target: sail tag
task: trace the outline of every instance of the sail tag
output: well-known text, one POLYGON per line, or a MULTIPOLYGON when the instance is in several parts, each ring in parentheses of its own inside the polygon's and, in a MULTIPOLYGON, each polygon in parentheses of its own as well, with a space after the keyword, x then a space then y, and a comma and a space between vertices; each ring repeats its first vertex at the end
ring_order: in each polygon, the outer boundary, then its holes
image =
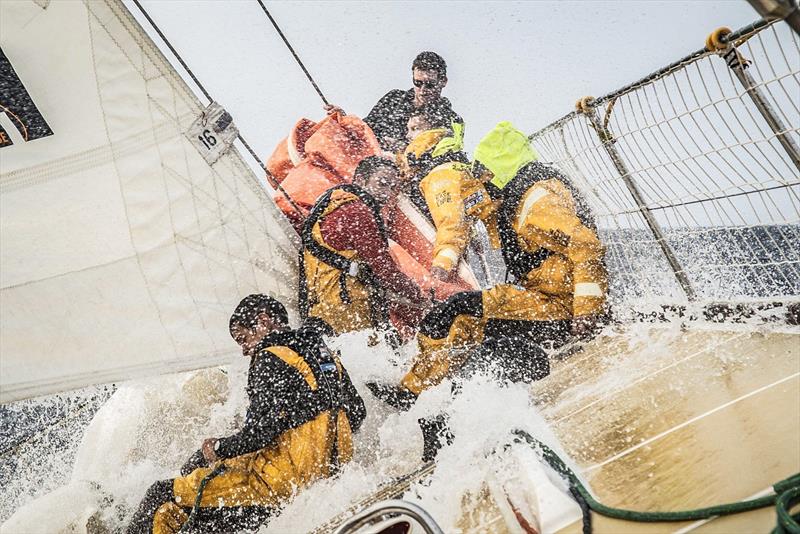
POLYGON ((209 165, 213 165, 222 155, 226 153, 239 134, 238 130, 234 124, 232 116, 218 103, 212 102, 200 115, 188 129, 186 135, 209 165))

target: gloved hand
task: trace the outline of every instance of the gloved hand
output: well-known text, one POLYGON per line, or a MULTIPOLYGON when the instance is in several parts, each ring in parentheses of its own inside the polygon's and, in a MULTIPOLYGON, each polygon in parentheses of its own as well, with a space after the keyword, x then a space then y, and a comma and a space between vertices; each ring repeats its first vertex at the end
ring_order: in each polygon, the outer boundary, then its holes
POLYGON ((431 269, 431 273, 432 277, 440 281, 445 282, 450 282, 453 277, 454 271, 447 271, 442 268, 438 266, 433 266, 431 269))
POLYGON ((367 382, 366 384, 369 390, 378 398, 390 406, 402 411, 406 411, 411 408, 417 399, 417 395, 402 386, 389 384, 381 384, 373 382, 367 382))

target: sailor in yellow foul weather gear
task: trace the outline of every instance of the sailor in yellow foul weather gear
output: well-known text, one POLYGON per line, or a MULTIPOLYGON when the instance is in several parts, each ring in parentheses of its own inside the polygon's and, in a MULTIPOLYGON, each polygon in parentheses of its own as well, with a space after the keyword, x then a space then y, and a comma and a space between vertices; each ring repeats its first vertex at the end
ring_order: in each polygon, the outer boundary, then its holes
POLYGON ((550 372, 547 360, 540 347, 546 344, 553 346, 565 343, 573 335, 585 336, 592 333, 598 318, 604 313, 607 291, 604 249, 597 235, 592 217, 583 200, 567 178, 553 168, 539 163, 524 134, 503 121, 484 137, 475 151, 476 167, 482 168, 488 192, 501 202, 494 221, 511 283, 500 284, 487 290, 457 294, 435 308, 423 319, 418 336, 419 351, 411 369, 404 377, 399 395, 408 402, 426 388, 437 384, 463 364, 469 352, 465 348, 481 346, 484 357, 502 359, 519 368, 515 374, 528 379, 540 378, 550 372))
POLYGON ((446 281, 453 275, 470 239, 472 222, 475 218, 486 219, 492 216, 494 206, 482 183, 473 177, 468 159, 463 150, 463 123, 454 122, 447 126, 436 115, 428 116, 424 108, 413 115, 409 121, 409 144, 401 156, 401 167, 405 172, 407 183, 406 191, 413 202, 434 223, 436 234, 431 265, 431 274, 446 281))
POLYGON ((327 349, 318 331, 309 326, 296 330, 288 330, 288 316, 282 304, 266 295, 251 295, 242 301, 231 318, 229 331, 251 361, 248 376, 247 391, 250 401, 243 428, 228 438, 208 439, 182 470, 183 477, 157 482, 149 488, 128 529, 129 534, 164 534, 178 532, 192 515, 192 528, 205 532, 234 532, 257 529, 276 510, 299 490, 317 480, 335 474, 339 466, 351 459, 353 453, 352 432, 359 428, 366 415, 365 407, 338 358, 327 349))
POLYGON ((359 163, 354 175, 354 183, 336 186, 327 191, 317 202, 306 221, 302 234, 303 248, 300 265, 299 299, 302 316, 315 318, 324 322, 337 334, 368 328, 387 328, 390 317, 401 327, 417 325, 428 302, 415 283, 402 272, 390 254, 382 208, 397 194, 398 170, 394 162, 373 155, 359 163), (400 306, 397 298, 387 299, 387 290, 404 298, 411 306, 400 306))

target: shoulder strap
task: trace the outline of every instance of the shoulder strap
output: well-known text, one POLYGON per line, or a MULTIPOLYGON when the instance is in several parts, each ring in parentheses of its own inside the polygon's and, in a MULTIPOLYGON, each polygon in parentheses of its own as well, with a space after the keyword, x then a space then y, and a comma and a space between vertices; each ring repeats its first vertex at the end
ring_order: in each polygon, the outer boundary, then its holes
POLYGON ((519 280, 532 270, 537 268, 553 253, 549 250, 541 248, 532 254, 524 251, 519 244, 518 237, 513 225, 518 206, 527 191, 536 183, 542 180, 554 178, 560 181, 570 192, 576 205, 576 213, 582 224, 596 232, 596 224, 592 213, 584 197, 568 177, 553 167, 545 165, 537 161, 524 166, 502 191, 503 202, 498 212, 498 228, 502 244, 502 249, 508 272, 519 280))
POLYGON ((341 184, 330 189, 322 195, 310 212, 304 224, 301 237, 303 246, 316 258, 346 273, 350 272, 353 261, 338 253, 321 245, 313 237, 313 229, 323 216, 331 201, 333 194, 338 191, 343 191, 354 195, 368 206, 374 217, 383 241, 388 243, 385 227, 380 212, 380 208, 372 196, 358 186, 351 184, 341 184))
POLYGON ((519 187, 523 188, 517 193, 521 196, 535 183, 539 181, 554 178, 560 181, 567 189, 570 193, 576 205, 576 214, 583 225, 596 232, 597 228, 593 212, 589 206, 584 195, 574 184, 570 178, 552 166, 536 161, 526 165, 519 171, 517 175, 508 185, 513 186, 518 177, 520 180, 519 187))
POLYGON ((535 253, 530 253, 524 250, 519 242, 519 237, 514 227, 514 219, 519 205, 524 194, 542 177, 520 171, 506 186, 503 190, 503 201, 497 214, 497 224, 502 246, 502 253, 506 264, 507 272, 517 280, 521 280, 531 271, 540 267, 551 254, 553 252, 545 248, 539 248, 535 253))
POLYGON ((296 330, 273 333, 263 339, 256 349, 259 353, 273 347, 287 347, 297 354, 305 361, 314 377, 318 388, 310 393, 314 399, 305 419, 310 420, 324 411, 338 409, 342 404, 340 390, 344 375, 341 373, 332 354, 317 331, 312 328, 303 328, 296 330))
MULTIPOLYGON (((370 305, 375 326, 385 323, 388 319, 388 310, 384 295, 379 283, 368 266, 354 261, 323 245, 314 239, 313 232, 315 226, 322 218, 331 202, 333 194, 339 190, 354 195, 368 207, 372 213, 382 240, 388 246, 387 233, 380 212, 380 207, 373 197, 361 188, 353 184, 342 184, 334 187, 325 192, 312 209, 304 224, 301 237, 303 248, 320 261, 329 265, 341 272, 339 279, 341 301, 347 303, 351 301, 346 285, 346 276, 356 276, 370 287, 370 305)), ((300 290, 300 298, 301 314, 305 308, 304 318, 308 316, 307 287, 300 290)), ((301 285, 306 286, 306 281, 301 279, 301 285)), ((300 266, 304 272, 304 262, 300 266)))
POLYGON ((344 381, 349 379, 325 344, 323 338, 314 328, 305 328, 271 334, 261 341, 257 348, 258 352, 277 346, 287 347, 300 356, 310 369, 317 385, 316 391, 309 388, 307 394, 308 402, 294 408, 293 429, 315 419, 324 412, 330 412, 333 440, 333 446, 330 460, 333 470, 338 469, 338 412, 344 408, 344 381))

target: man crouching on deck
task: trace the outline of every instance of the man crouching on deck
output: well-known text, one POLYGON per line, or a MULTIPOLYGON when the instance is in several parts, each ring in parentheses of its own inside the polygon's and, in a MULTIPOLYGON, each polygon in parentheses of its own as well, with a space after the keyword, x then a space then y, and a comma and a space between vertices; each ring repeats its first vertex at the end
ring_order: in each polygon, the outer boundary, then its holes
POLYGON ((341 464, 350 461, 353 452, 352 433, 360 427, 366 415, 365 407, 338 358, 329 351, 314 328, 289 329, 287 311, 281 303, 267 295, 255 294, 242 299, 231 318, 229 325, 231 335, 241 347, 244 356, 251 358, 247 389, 250 402, 243 428, 231 437, 207 439, 182 471, 184 477, 156 482, 147 491, 128 528, 128 534, 165 534, 178 532, 193 514, 191 528, 204 531, 231 532, 256 529, 299 489, 318 479, 334 475, 341 464), (192 513, 196 500, 200 503, 192 513))

